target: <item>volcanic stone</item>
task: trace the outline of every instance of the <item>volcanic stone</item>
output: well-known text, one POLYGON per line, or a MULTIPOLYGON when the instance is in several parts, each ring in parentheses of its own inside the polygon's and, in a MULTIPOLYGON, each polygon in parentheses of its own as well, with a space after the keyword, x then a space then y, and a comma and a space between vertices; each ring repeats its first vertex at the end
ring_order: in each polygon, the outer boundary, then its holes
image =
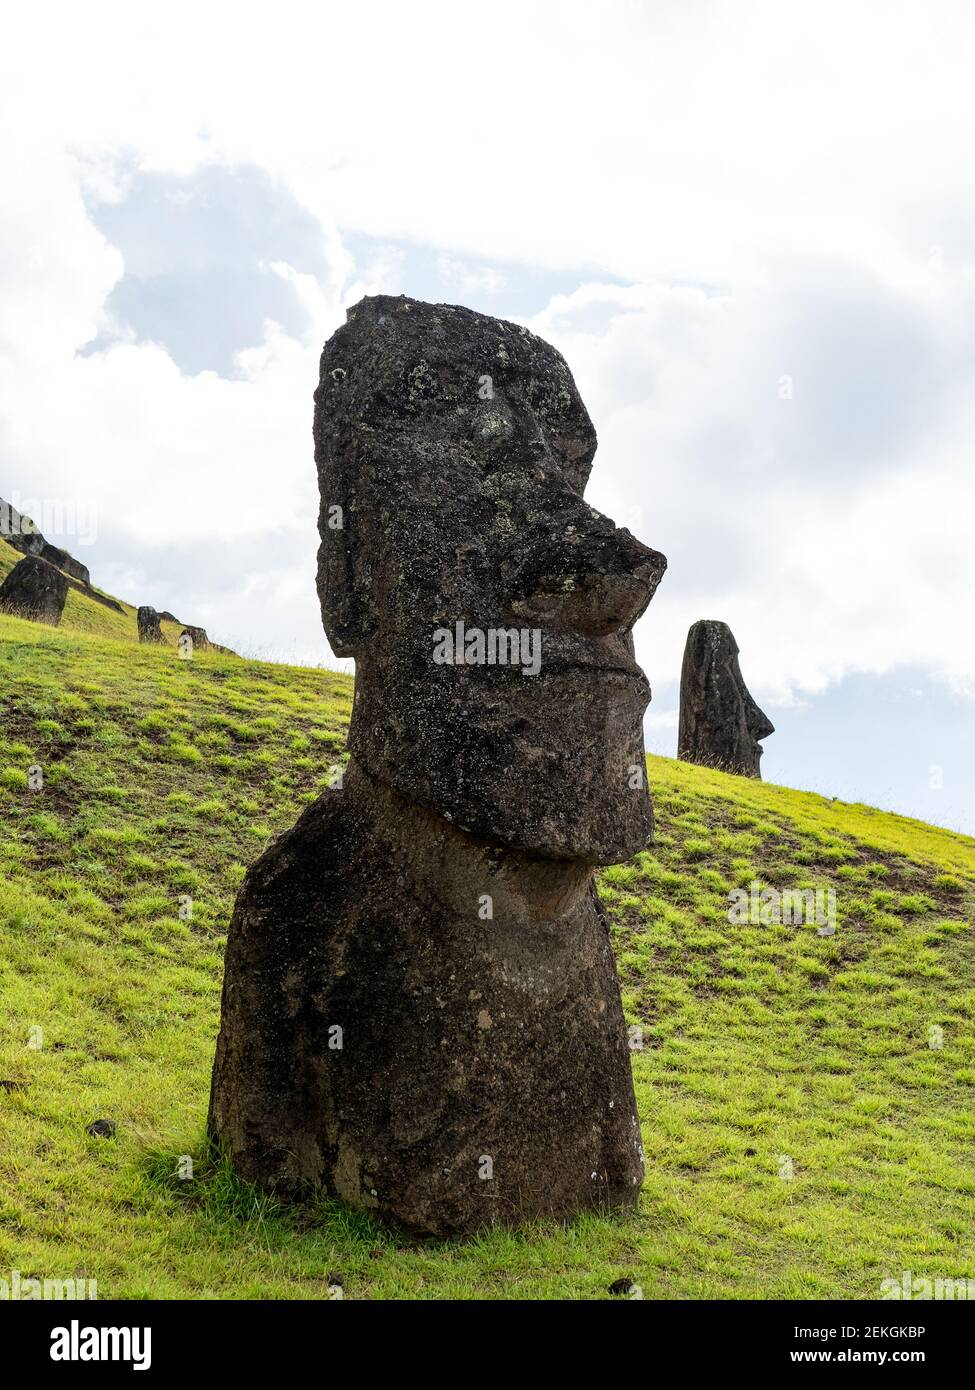
POLYGON ((698 620, 689 630, 682 663, 678 744, 678 758, 738 774, 761 778, 760 762, 763 751, 758 741, 774 732, 774 727, 753 699, 745 685, 738 662, 739 649, 728 624, 713 620, 698 620))
POLYGON ((60 623, 69 586, 66 576, 46 560, 34 555, 28 555, 13 567, 0 585, 0 610, 35 621, 56 625, 60 623))
POLYGON ((362 300, 323 349, 314 437, 321 495, 319 586, 325 628, 334 652, 357 659, 346 773, 250 868, 231 922, 209 1124, 241 1176, 286 1197, 321 1189, 413 1231, 445 1236, 496 1222, 634 1205, 644 1171, 627 1038, 608 926, 594 886, 594 865, 623 860, 647 845, 653 822, 641 732, 650 687, 634 659, 632 631, 664 572, 665 559, 588 506, 583 496, 597 442, 593 427, 561 354, 523 328, 457 307, 379 296, 362 300))
POLYGON ((161 625, 161 615, 153 608, 149 606, 140 606, 137 611, 138 634, 140 643, 160 643, 164 640, 161 625))
POLYGON ((117 1126, 115 1121, 102 1118, 94 1121, 86 1127, 86 1131, 89 1136, 99 1138, 115 1138, 117 1126))

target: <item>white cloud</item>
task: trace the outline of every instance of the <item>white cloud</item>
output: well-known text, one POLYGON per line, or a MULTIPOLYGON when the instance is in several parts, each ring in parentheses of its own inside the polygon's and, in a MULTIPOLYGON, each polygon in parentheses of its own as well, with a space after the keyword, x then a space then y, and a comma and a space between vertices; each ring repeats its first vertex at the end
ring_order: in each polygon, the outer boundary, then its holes
POLYGON ((134 151, 144 167, 185 171, 205 160, 257 163, 279 177, 324 219, 392 239, 404 237, 493 262, 507 256, 546 265, 591 263, 629 278, 727 279, 757 274, 756 255, 770 249, 836 250, 884 264, 907 238, 918 252, 952 241, 941 213, 967 201, 967 159, 973 100, 968 61, 975 17, 964 3, 848 6, 833 0, 783 11, 773 0, 724 7, 702 0, 678 6, 551 0, 533 5, 498 0, 487 9, 445 3, 318 6, 281 0, 273 19, 223 2, 201 6, 176 0, 164 13, 127 5, 22 7, 6 20, 5 90, 22 126, 95 155, 112 147, 134 151))
POLYGON ((915 662, 960 686, 975 673, 975 643, 965 616, 975 581, 968 521, 975 503, 975 481, 967 460, 975 419, 969 365, 975 353, 971 280, 960 271, 949 285, 922 278, 883 283, 870 265, 836 267, 834 275, 797 257, 769 272, 765 283, 718 297, 661 284, 626 288, 593 284, 555 300, 531 325, 563 349, 598 425, 600 440, 591 488, 592 501, 669 556, 670 570, 637 634, 644 665, 660 679, 675 678, 687 629, 697 617, 725 618, 737 634, 750 683, 765 699, 788 704, 800 691, 815 692, 851 671, 882 673, 915 662), (793 369, 794 396, 782 400, 778 387, 785 368, 793 369))
POLYGON ((506 262, 585 271, 585 284, 538 315, 534 327, 563 347, 601 433, 592 498, 668 554, 672 566, 642 628, 643 659, 657 680, 676 671, 688 622, 715 615, 733 623, 755 689, 783 701, 855 670, 881 671, 902 660, 940 671, 960 690, 975 684, 970 632, 971 399, 973 223, 968 169, 975 94, 968 68, 975 17, 965 4, 880 6, 742 4, 498 3, 489 7, 279 4, 273 22, 230 5, 24 6, 6 18, 0 78, 4 138, 0 143, 0 430, 6 486, 37 493, 93 493, 126 575, 159 576, 162 546, 184 556, 185 596, 223 625, 267 641, 287 613, 304 651, 322 647, 313 590, 303 598, 316 505, 309 406, 321 341, 367 287, 396 289, 404 243, 433 245, 457 286, 497 291, 499 312, 511 316, 499 282, 506 262), (327 271, 318 281, 283 259, 272 264, 306 309, 308 332, 290 336, 272 321, 238 356, 239 379, 183 374, 161 347, 139 338, 78 358, 104 327, 124 262, 87 216, 81 191, 118 202, 141 169, 178 173, 244 162, 262 169, 319 219, 327 271), (249 592, 204 568, 198 554, 216 537, 234 547, 244 575, 265 546, 274 553, 249 592), (337 228, 379 237, 387 248, 368 266, 353 266, 337 228))
POLYGON ((442 254, 437 257, 436 266, 437 272, 444 281, 464 292, 475 293, 479 291, 489 294, 498 294, 505 287, 505 277, 493 267, 475 267, 454 258, 442 254))

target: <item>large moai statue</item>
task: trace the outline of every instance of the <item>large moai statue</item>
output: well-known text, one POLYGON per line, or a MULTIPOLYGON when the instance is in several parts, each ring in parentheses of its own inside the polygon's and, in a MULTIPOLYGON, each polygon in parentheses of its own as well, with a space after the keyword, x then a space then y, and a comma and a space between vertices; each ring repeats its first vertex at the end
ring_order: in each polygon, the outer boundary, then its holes
POLYGON ((650 688, 634 657, 632 628, 652 597, 667 562, 582 500, 597 440, 563 357, 526 329, 461 308, 383 296, 362 299, 323 349, 313 431, 321 492, 319 586, 325 630, 336 654, 357 659, 345 774, 249 869, 230 924, 209 1125, 242 1176, 286 1196, 320 1189, 414 1231, 448 1236, 494 1223, 632 1206, 644 1169, 626 1029, 606 916, 596 895, 593 866, 621 861, 646 846, 653 826, 641 728, 650 688))
POLYGON ((68 579, 60 570, 39 556, 28 555, 11 569, 0 585, 0 610, 16 616, 56 626, 60 623, 69 587, 68 579))
POLYGON ((729 626, 719 620, 698 620, 689 630, 682 662, 678 743, 678 758, 729 772, 761 778, 760 763, 763 751, 758 741, 774 732, 774 726, 753 699, 745 685, 738 662, 739 649, 729 626))

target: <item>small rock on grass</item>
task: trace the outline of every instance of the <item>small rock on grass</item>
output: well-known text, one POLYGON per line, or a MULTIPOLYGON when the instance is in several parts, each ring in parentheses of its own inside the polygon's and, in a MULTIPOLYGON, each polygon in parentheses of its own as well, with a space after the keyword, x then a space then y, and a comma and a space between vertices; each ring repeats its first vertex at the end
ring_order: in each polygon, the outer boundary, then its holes
POLYGON ((635 1282, 630 1276, 625 1276, 611 1283, 608 1289, 609 1293, 614 1296, 624 1296, 629 1294, 634 1287, 635 1282))

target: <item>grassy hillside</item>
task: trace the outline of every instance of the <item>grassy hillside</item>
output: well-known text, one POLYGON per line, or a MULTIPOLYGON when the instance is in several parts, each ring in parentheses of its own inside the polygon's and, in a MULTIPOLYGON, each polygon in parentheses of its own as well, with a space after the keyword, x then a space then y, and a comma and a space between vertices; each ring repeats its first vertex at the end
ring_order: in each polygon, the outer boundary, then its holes
POLYGON ((172 649, 138 647, 132 609, 122 617, 73 593, 60 630, 0 617, 0 1273, 98 1279, 100 1297, 327 1297, 328 1275, 342 1275, 346 1297, 601 1297, 624 1274, 638 1280, 648 1298, 875 1297, 887 1275, 974 1276, 975 1141, 975 841, 886 814, 655 758, 648 761, 659 821, 655 849, 603 875, 630 1021, 645 1030, 634 1061, 648 1173, 639 1214, 450 1244, 408 1243, 327 1202, 288 1211, 249 1190, 206 1156, 204 1129, 227 918, 245 867, 318 789, 341 752, 352 692, 347 677, 204 654, 184 663, 172 649), (840 925, 832 937, 808 927, 730 925, 727 891, 752 882, 836 890, 840 925), (88 1138, 86 1125, 102 1116, 117 1122, 115 1139, 88 1138), (194 1158, 192 1182, 177 1177, 182 1155, 194 1158), (44 788, 30 789, 28 767, 43 767, 44 788))
MULTIPOLYGON (((135 607, 120 599, 114 599, 125 611, 120 614, 73 588, 69 588, 62 620, 62 628, 81 634, 137 642, 138 633, 135 607)), ((0 538, 0 583, 23 555, 0 538)), ((175 648, 183 625, 164 621, 161 627, 166 644, 175 648)), ((192 621, 191 617, 183 621, 192 621)))

